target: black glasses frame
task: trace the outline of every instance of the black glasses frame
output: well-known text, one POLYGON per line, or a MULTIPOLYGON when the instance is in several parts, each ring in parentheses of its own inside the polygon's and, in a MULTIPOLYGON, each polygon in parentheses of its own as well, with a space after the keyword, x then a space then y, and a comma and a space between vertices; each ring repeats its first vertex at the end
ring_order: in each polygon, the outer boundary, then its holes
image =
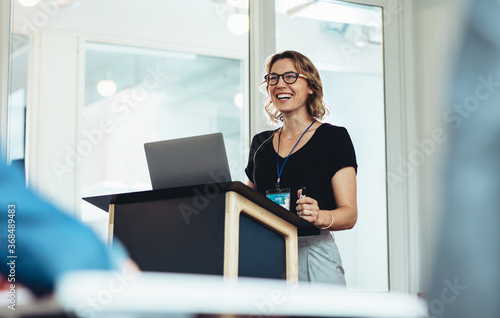
POLYGON ((278 84, 280 76, 281 77, 282 77, 284 82, 287 84, 294 84, 300 76, 301 78, 307 79, 304 75, 291 71, 290 72, 286 72, 282 74, 272 73, 270 73, 264 76, 265 81, 268 85, 273 86, 278 84), (293 81, 290 82, 286 80, 286 75, 289 75, 292 74, 295 76, 293 81), (271 82, 268 77, 272 75, 277 76, 276 81, 271 82))

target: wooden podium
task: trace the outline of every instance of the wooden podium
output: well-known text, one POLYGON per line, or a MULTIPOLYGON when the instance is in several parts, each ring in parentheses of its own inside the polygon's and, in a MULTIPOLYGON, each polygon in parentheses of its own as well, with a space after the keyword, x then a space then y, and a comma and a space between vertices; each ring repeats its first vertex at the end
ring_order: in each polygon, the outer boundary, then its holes
POLYGON ((111 245, 113 238, 118 238, 127 249, 131 257, 143 271, 150 271, 223 275, 227 277, 251 277, 284 279, 291 281, 298 281, 298 235, 312 235, 319 234, 320 230, 311 224, 239 182, 231 182, 129 193, 83 198, 101 209, 109 212, 109 226, 108 241, 111 245))

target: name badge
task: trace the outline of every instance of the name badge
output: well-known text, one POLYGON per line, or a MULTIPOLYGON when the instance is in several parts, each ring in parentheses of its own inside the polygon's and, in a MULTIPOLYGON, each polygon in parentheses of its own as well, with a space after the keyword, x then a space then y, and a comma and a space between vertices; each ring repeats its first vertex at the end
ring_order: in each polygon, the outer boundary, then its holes
POLYGON ((266 193, 266 197, 288 210, 290 210, 290 190, 289 188, 285 188, 283 189, 277 189, 267 190, 266 193))

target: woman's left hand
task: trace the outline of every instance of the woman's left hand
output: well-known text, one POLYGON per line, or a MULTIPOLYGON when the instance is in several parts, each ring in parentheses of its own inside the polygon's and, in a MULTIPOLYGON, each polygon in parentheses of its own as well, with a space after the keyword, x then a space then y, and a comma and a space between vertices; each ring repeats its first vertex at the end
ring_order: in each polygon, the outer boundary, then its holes
POLYGON ((302 190, 299 189, 297 193, 298 197, 297 204, 298 204, 296 209, 299 216, 300 217, 315 225, 320 223, 319 217, 320 219, 320 212, 319 208, 318 203, 314 198, 308 197, 300 198, 302 190))

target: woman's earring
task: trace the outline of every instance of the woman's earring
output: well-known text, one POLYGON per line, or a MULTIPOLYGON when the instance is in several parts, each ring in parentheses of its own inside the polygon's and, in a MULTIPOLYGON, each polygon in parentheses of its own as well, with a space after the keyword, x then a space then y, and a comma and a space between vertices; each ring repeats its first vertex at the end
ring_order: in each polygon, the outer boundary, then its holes
POLYGON ((312 94, 314 92, 311 90, 310 89, 309 94, 312 94))

